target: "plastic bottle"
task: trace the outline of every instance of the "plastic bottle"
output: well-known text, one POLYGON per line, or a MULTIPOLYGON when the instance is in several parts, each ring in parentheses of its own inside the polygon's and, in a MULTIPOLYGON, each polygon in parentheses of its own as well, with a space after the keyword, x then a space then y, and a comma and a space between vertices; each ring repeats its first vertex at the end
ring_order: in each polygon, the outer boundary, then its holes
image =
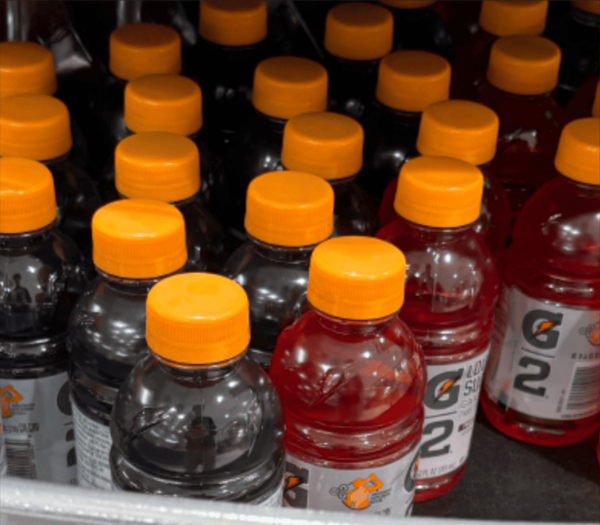
POLYGON ((397 178, 400 168, 405 161, 416 153, 415 149, 421 113, 430 104, 448 99, 451 73, 449 63, 442 57, 423 51, 398 51, 382 59, 380 63, 375 99, 364 120, 365 139, 363 172, 359 178, 359 183, 376 202, 380 202, 385 188, 389 182, 397 178))
POLYGON ((99 274, 90 284, 74 308, 69 322, 70 368, 71 399, 75 422, 75 432, 78 463, 77 477, 80 486, 111 489, 112 485, 108 460, 111 444, 109 425, 111 411, 121 384, 137 362, 148 354, 146 339, 146 299, 151 287, 166 276, 182 270, 187 259, 184 218, 175 207, 162 202, 136 199, 118 201, 102 207, 95 215, 93 221, 94 263, 99 274))
POLYGON ((165 279, 151 290, 147 302, 147 340, 152 353, 135 367, 119 392, 111 422, 113 445, 111 453, 111 470, 116 489, 121 490, 163 494, 277 507, 281 505, 284 452, 282 443, 283 421, 279 399, 266 373, 248 357, 246 352, 250 339, 248 300, 242 288, 226 278, 209 274, 186 274, 165 279))
POLYGON ((7 469, 6 454, 5 447, 3 430, 1 412, 0 414, 0 477, 6 475, 7 469))
POLYGON ((355 2, 339 4, 329 10, 326 19, 324 42, 326 53, 325 63, 329 74, 329 109, 357 119, 361 118, 367 105, 374 98, 379 60, 392 51, 394 26, 392 16, 389 10, 374 3, 355 2))
POLYGON ((479 90, 478 101, 496 112, 500 120, 499 142, 493 165, 494 172, 506 191, 514 218, 529 196, 542 184, 555 176, 553 161, 561 131, 566 121, 566 116, 556 103, 551 93, 557 85, 559 67, 561 58, 560 49, 546 38, 528 36, 512 36, 499 39, 492 47, 486 81, 479 90))
POLYGON ((0 158, 0 399, 3 430, 8 459, 8 475, 67 484, 76 482, 76 462, 72 413, 68 398, 67 354, 66 337, 68 316, 78 296, 82 291, 89 276, 82 255, 73 241, 56 228, 57 209, 52 175, 45 166, 32 160, 16 158, 0 158))
POLYGON ((245 238, 243 232, 243 226, 246 198, 246 191, 250 182, 258 176, 276 169, 280 159, 284 126, 288 119, 299 114, 325 110, 327 105, 327 96, 328 76, 324 67, 308 59, 289 56, 265 59, 255 69, 252 97, 254 115, 240 130, 234 139, 232 145, 234 154, 229 165, 229 179, 233 187, 233 205, 230 210, 233 235, 243 242, 245 238))
POLYGON ((397 314, 404 300, 405 258, 399 250, 386 242, 367 237, 340 237, 326 242, 317 247, 311 259, 308 292, 311 309, 280 335, 269 372, 282 402, 285 425, 286 471, 284 485, 284 506, 333 511, 363 511, 369 514, 404 516, 411 513, 423 423, 423 404, 426 386, 425 364, 422 352, 412 333, 397 314))
POLYGON ((120 142, 115 151, 116 190, 123 198, 131 198, 157 200, 169 203, 178 208, 184 217, 186 225, 186 239, 188 251, 188 266, 190 270, 218 272, 227 258, 227 244, 224 233, 219 224, 201 202, 199 194, 201 184, 200 161, 197 147, 191 140, 183 136, 170 133, 154 132, 144 132, 129 137, 120 142))
POLYGON ((399 317, 410 327, 423 350, 427 364, 428 385, 425 400, 425 421, 417 477, 416 502, 437 498, 451 490, 464 474, 475 423, 479 394, 489 350, 495 304, 498 294, 498 279, 491 254, 480 235, 474 231, 473 224, 479 217, 484 180, 481 173, 474 165, 457 159, 444 157, 420 157, 405 164, 401 171, 395 205, 399 215, 398 219, 381 230, 377 236, 403 249, 407 264, 405 301, 399 317))
POLYGON ((600 115, 600 75, 596 75, 586 81, 570 100, 566 108, 569 120, 574 120, 580 118, 585 118, 591 116, 598 118, 600 115))
MULTIPOLYGON (((509 203, 501 184, 494 174, 492 160, 496 152, 499 124, 498 118, 492 110, 480 104, 468 101, 451 100, 432 104, 423 111, 417 142, 417 152, 424 156, 439 156, 455 158, 478 166, 484 177, 484 186, 480 217, 472 226, 483 238, 497 261, 504 252, 510 231, 511 219, 509 203)), ((380 209, 379 218, 382 226, 393 222, 398 216, 394 208, 398 181, 397 177, 386 188, 380 209)))
POLYGON ((40 161, 49 168, 53 176, 59 210, 58 222, 61 229, 71 237, 84 252, 89 249, 91 239, 90 230, 90 222, 94 213, 102 204, 96 185, 88 175, 72 163, 70 157, 72 142, 69 113, 64 103, 57 99, 46 95, 19 95, 3 99, 0 108, 0 157, 22 157, 40 161))
POLYGON ((452 98, 476 99, 479 87, 485 79, 487 67, 492 46, 499 38, 507 36, 520 35, 541 36, 545 29, 549 4, 548 0, 483 0, 480 4, 479 23, 469 40, 457 49, 456 55, 452 63, 452 98))
POLYGON ((249 356, 267 370, 279 333, 297 319, 305 308, 309 260, 317 244, 329 238, 333 231, 334 193, 329 185, 319 177, 303 173, 289 171, 264 174, 252 181, 248 189, 245 225, 249 240, 234 252, 223 268, 222 273, 242 286, 248 295, 250 306, 251 337, 249 356))
POLYGON ((504 285, 497 314, 489 365, 486 372, 482 397, 482 407, 489 421, 502 432, 518 440, 545 446, 560 446, 581 441, 593 434, 600 425, 600 233, 600 119, 588 118, 571 122, 563 130, 555 161, 556 170, 562 175, 547 183, 532 196, 516 222, 512 244, 507 253, 502 275, 504 285))
POLYGON ((327 112, 305 114, 291 118, 284 127, 283 144, 281 155, 281 166, 286 169, 308 173, 319 176, 329 182, 335 194, 334 221, 334 236, 343 235, 364 235, 373 236, 377 230, 377 210, 372 200, 356 182, 357 176, 361 172, 364 134, 363 130, 359 123, 349 117, 327 112))

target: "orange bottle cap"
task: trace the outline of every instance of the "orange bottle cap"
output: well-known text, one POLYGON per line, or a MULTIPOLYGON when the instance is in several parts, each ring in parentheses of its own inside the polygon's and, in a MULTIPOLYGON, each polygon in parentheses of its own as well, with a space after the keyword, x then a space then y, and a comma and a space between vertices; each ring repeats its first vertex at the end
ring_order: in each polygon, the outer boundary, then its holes
POLYGON ((199 34, 206 40, 224 46, 244 46, 259 43, 267 37, 267 9, 266 2, 246 0, 242 1, 228 0, 211 1, 203 0, 200 4, 199 34))
POLYGON ((600 118, 583 118, 571 122, 564 127, 562 131, 555 159, 555 168, 563 175, 573 180, 592 185, 600 185, 600 118))
POLYGON ((353 236, 345 236, 328 240, 317 247, 313 253, 310 263, 307 298, 312 306, 323 313, 339 318, 354 320, 372 320, 384 318, 398 312, 404 301, 404 285, 406 269, 406 261, 402 251, 386 241, 373 238, 353 236))
POLYGON ((406 9, 419 9, 427 7, 434 4, 436 0, 380 0, 380 3, 386 6, 391 8, 406 9))
POLYGON ((170 277, 159 282, 150 291, 147 301, 146 340, 152 352, 165 360, 182 365, 206 365, 224 362, 242 354, 249 345, 250 335, 249 306, 247 296, 242 287, 230 279, 209 273, 188 273, 170 277))
POLYGON ((41 163, 28 159, 9 157, 0 158, 0 234, 11 234, 31 232, 46 227, 56 219, 57 211, 54 183, 51 172, 41 163))
POLYGON ((436 103, 427 107, 422 114, 417 142, 417 149, 421 155, 450 157, 465 161, 475 165, 482 165, 492 160, 495 156, 499 129, 499 120, 495 112, 482 104, 461 100, 449 100, 436 103))
POLYGON ((115 160, 116 188, 121 195, 130 198, 152 199, 170 203, 184 200, 196 194, 200 189, 200 160, 197 146, 188 138, 181 135, 159 132, 149 132, 132 135, 122 140, 117 146, 115 152, 115 160))
POLYGON ((530 35, 534 36, 541 35, 545 29, 549 2, 537 0, 483 0, 478 24, 487 32, 500 37, 514 35, 530 35))
POLYGON ((327 15, 326 22, 324 45, 328 52, 335 56, 351 60, 373 60, 381 58, 391 52, 393 43, 393 32, 394 26, 393 17, 390 11, 376 4, 363 2, 341 3, 330 9, 327 15))
POLYGON ((1 42, 0 47, 0 99, 11 95, 30 94, 52 95, 58 90, 53 57, 50 51, 41 45, 33 42, 1 42))
POLYGON ((328 238, 333 232, 334 193, 330 185, 318 176, 292 171, 279 171, 264 174, 254 179, 248 187, 245 223, 246 232, 254 238, 265 243, 277 246, 298 247, 314 245, 328 238))
POLYGON ((29 158, 42 161, 58 158, 68 153, 72 146, 72 142, 69 113, 65 104, 56 98, 46 95, 19 95, 3 99, 0 105, 0 156, 9 156, 29 158))
POLYGON ((325 68, 319 64, 306 58, 286 56, 265 59, 259 63, 255 71, 252 98, 252 103, 257 110, 269 116, 282 119, 288 119, 296 115, 309 112, 324 111, 327 106, 328 77, 325 68))
POLYGON ((558 85, 558 77, 561 59, 561 52, 559 47, 551 41, 541 37, 517 35, 499 38, 492 46, 487 73, 487 78, 489 82, 500 90, 519 95, 538 95, 552 91, 558 85))
POLYGON ((592 116, 598 118, 600 117, 600 81, 599 81, 596 87, 596 91, 594 100, 592 108, 592 116))
POLYGON ((319 176, 327 180, 333 180, 349 177, 357 174, 362 169, 364 132, 360 124, 353 119, 336 113, 325 112, 298 115, 290 119, 286 124, 284 129, 281 156, 282 163, 287 169, 304 172, 319 176))
POLYGON ((180 37, 176 31, 167 26, 151 23, 138 23, 120 26, 111 33, 109 45, 109 68, 112 74, 123 80, 131 80, 140 76, 165 73, 170 74, 178 74, 181 70, 181 42, 180 37))
POLYGON ((184 218, 179 210, 171 205, 155 200, 132 199, 116 201, 104 206, 95 213, 92 220, 93 258, 96 267, 104 273, 127 279, 150 279, 170 274, 182 268, 187 259, 184 218))
POLYGON ((480 214, 484 182, 482 173, 478 168, 464 161, 446 157, 418 157, 404 164, 400 171, 394 207, 398 214, 413 223, 436 228, 451 228, 467 225, 477 220, 480 214))
POLYGON ((139 77, 126 84, 124 100, 124 117, 127 128, 136 133, 152 131, 160 131, 174 133, 186 136, 192 135, 200 130, 203 124, 202 105, 202 94, 199 85, 191 79, 177 75, 164 74, 139 77))
POLYGON ((440 56, 424 51, 397 51, 387 56, 380 62, 376 92, 376 98, 383 104, 399 111, 414 112, 421 112, 429 105, 449 98, 451 70, 449 62, 440 56))
POLYGON ((571 5, 577 9, 594 14, 600 15, 600 0, 571 0, 571 5))

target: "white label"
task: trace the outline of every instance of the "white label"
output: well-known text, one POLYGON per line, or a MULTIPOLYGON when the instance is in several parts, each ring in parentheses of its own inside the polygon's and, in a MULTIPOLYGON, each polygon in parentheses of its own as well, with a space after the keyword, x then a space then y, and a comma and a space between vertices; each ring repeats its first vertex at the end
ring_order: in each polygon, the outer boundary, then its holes
POLYGON ((461 467, 467 460, 477 412, 478 400, 489 351, 488 347, 484 352, 469 360, 443 365, 427 365, 428 384, 425 399, 425 419, 421 449, 421 456, 418 467, 417 476, 418 480, 446 475, 461 467))
POLYGON ((365 469, 336 469, 317 466, 305 462, 289 454, 286 458, 286 472, 284 480, 283 506, 316 510, 343 511, 365 511, 369 514, 402 517, 410 515, 416 486, 415 477, 419 453, 417 447, 399 460, 384 466, 365 469))
POLYGON ((492 355, 485 382, 486 391, 489 397, 505 410, 510 409, 538 418, 557 421, 580 419, 600 413, 600 311, 571 308, 548 301, 541 301, 528 297, 516 288, 504 289, 498 311, 498 317, 494 331, 492 355))
POLYGON ((81 412, 76 403, 72 401, 73 412, 75 424, 76 447, 78 460, 77 471, 78 484, 83 487, 109 490, 113 490, 113 486, 109 460, 109 456, 112 443, 109 426, 98 423, 81 412))
POLYGON ((0 379, 0 397, 7 464, 7 474, 23 478, 69 484, 76 484, 76 459, 72 413, 69 398, 69 386, 67 372, 55 375, 32 379, 0 379))
POLYGON ((5 451, 4 438, 2 426, 2 419, 0 416, 0 476, 5 476, 7 467, 6 462, 6 458, 5 451))
POLYGON ((282 506, 283 492, 283 483, 280 483, 277 489, 268 497, 264 500, 257 504, 258 506, 265 507, 277 508, 282 506))

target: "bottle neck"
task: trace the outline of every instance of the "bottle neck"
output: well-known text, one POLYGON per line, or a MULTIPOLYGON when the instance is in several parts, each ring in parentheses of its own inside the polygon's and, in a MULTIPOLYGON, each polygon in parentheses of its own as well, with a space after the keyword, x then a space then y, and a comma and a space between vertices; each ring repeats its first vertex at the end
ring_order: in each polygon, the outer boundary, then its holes
POLYGON ((180 363, 161 357, 151 349, 151 353, 153 357, 158 363, 161 368, 171 376, 181 381, 194 383, 206 381, 212 381, 220 379, 230 374, 245 355, 247 350, 228 360, 215 363, 199 364, 192 364, 180 363))
POLYGON ((109 283, 111 286, 127 293, 145 295, 149 293, 151 288, 160 281, 174 275, 180 274, 183 269, 182 268, 170 274, 144 279, 134 279, 117 276, 105 272, 96 266, 96 270, 100 277, 109 283))
POLYGON ((283 134, 284 127, 287 122, 287 119, 283 119, 275 117, 262 113, 258 109, 254 108, 256 113, 258 117, 269 124, 275 132, 283 134))
POLYGON ((543 99, 550 98, 553 92, 541 93, 542 94, 525 95, 512 93, 501 89, 493 85, 490 81, 486 79, 487 83, 491 89, 506 98, 513 100, 517 102, 521 102, 533 101, 537 99, 543 99))
POLYGON ((422 112, 412 112, 399 110, 384 104, 377 99, 374 99, 374 104, 376 108, 385 113, 388 117, 393 119, 395 124, 407 127, 419 127, 422 112))
POLYGON ((412 236, 427 244, 444 243, 452 242, 458 240, 468 235, 472 228, 472 224, 469 224, 456 227, 432 227, 412 222, 400 215, 398 221, 401 221, 403 228, 412 236))
POLYGON ((339 318, 325 313, 317 309, 311 305, 312 311, 315 313, 318 323, 326 330, 339 334, 353 336, 371 337, 387 328, 392 321, 398 314, 398 312, 386 317, 372 320, 351 320, 339 318))
POLYGON ((269 260, 288 263, 292 264, 297 263, 305 263, 309 261, 313 251, 316 247, 316 245, 297 247, 286 247, 273 245, 265 243, 248 235, 249 238, 252 243, 257 254, 269 260))
POLYGON ((35 231, 9 234, 5 233, 0 233, 0 248, 7 249, 20 249, 29 248, 33 245, 40 243, 49 239, 52 232, 56 225, 56 221, 54 221, 45 227, 35 231))
POLYGON ((600 185, 589 184, 575 180, 561 174, 560 178, 563 182, 569 186, 572 190, 584 195, 593 197, 597 198, 600 193, 600 185))
POLYGON ((67 163, 69 160, 70 151, 65 154, 61 156, 51 159, 43 160, 39 161, 50 170, 58 168, 67 163))
POLYGON ((327 179, 327 181, 332 187, 335 190, 344 186, 356 180, 358 176, 358 174, 356 174, 349 177, 342 178, 338 179, 327 179))

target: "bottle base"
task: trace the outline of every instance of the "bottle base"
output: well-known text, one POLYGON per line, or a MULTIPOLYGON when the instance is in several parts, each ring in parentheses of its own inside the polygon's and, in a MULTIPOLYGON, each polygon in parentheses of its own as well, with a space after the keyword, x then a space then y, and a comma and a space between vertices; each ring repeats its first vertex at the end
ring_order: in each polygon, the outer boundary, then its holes
POLYGON ((482 391, 480 400, 483 411, 489 422, 499 431, 512 438, 523 442, 540 446, 555 447, 569 445, 583 441, 596 432, 600 425, 597 414, 593 416, 579 420, 561 421, 553 421, 532 417, 511 409, 503 410, 493 401, 489 398, 486 392, 482 391))
POLYGON ((460 468, 446 475, 427 479, 417 480, 416 492, 415 493, 414 502, 417 503, 433 500, 444 495, 454 488, 463 475, 465 470, 466 465, 462 465, 460 468))

